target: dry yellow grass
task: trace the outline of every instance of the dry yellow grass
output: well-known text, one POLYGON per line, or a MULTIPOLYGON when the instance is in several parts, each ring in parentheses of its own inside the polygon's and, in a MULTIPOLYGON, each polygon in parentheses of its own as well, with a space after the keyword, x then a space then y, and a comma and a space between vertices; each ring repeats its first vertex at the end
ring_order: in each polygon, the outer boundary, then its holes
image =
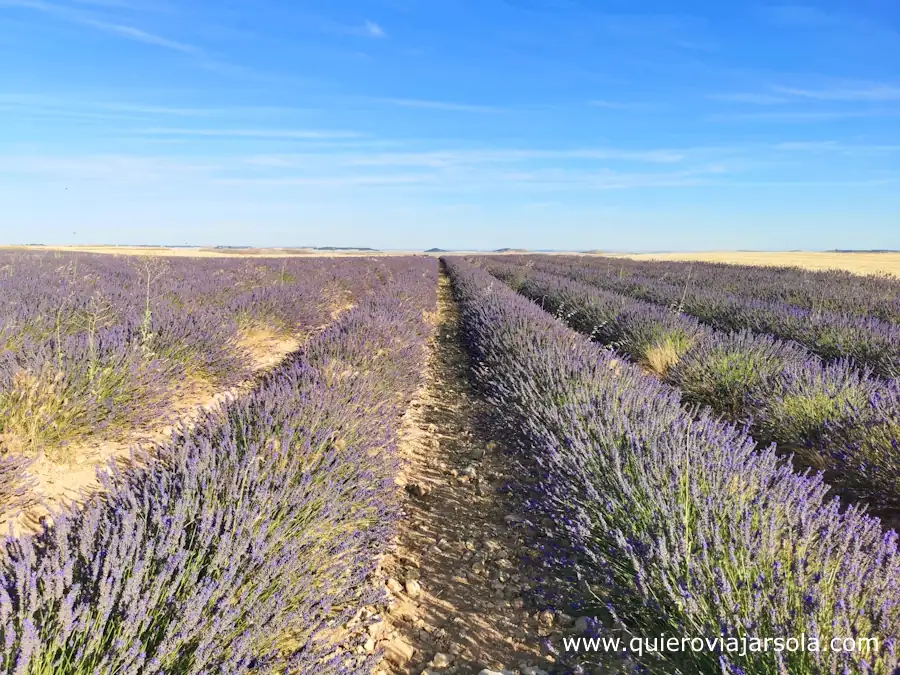
POLYGON ((651 371, 661 377, 665 377, 669 370, 679 361, 681 354, 676 344, 669 340, 666 340, 649 348, 646 352, 641 360, 643 364, 651 371))
POLYGON ((614 257, 626 257, 638 260, 664 260, 716 262, 734 264, 771 266, 791 265, 813 270, 841 269, 860 274, 887 273, 900 276, 900 253, 846 253, 824 252, 723 252, 628 254, 614 257))

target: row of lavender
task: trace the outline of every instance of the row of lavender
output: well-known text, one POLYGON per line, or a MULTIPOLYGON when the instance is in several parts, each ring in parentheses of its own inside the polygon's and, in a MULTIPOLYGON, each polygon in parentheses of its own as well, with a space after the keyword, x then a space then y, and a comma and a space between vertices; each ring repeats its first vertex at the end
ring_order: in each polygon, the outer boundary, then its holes
POLYGON ((241 347, 240 338, 254 328, 289 335, 329 322, 332 308, 362 293, 390 274, 389 264, 332 259, 278 260, 143 258, 81 254, 0 254, 0 443, 12 449, 32 450, 99 435, 112 436, 168 413, 175 395, 188 386, 203 383, 223 389, 247 377, 251 356, 241 347))
POLYGON ((763 637, 805 636, 826 646, 821 651, 673 652, 644 656, 646 666, 666 672, 699 673, 892 673, 900 664, 895 648, 900 626, 900 557, 896 533, 882 534, 880 522, 852 507, 842 512, 838 500, 826 501, 827 488, 818 477, 798 476, 769 449, 760 450, 740 429, 683 406, 677 391, 578 334, 485 272, 462 260, 446 260, 460 303, 464 333, 480 386, 503 415, 513 437, 521 439, 521 453, 539 466, 541 494, 535 505, 558 524, 572 547, 585 608, 611 614, 628 630, 638 636, 763 637), (878 637, 881 646, 875 653, 828 651, 827 644, 835 637, 878 637))
POLYGON ((813 271, 795 267, 766 267, 703 262, 639 261, 623 258, 606 258, 599 266, 597 260, 584 258, 580 261, 582 265, 594 268, 602 267, 609 274, 626 277, 637 276, 656 281, 661 280, 683 286, 687 284, 741 297, 786 304, 805 309, 875 317, 884 321, 900 324, 900 279, 889 275, 860 275, 842 270, 813 271))
POLYGON ((263 329, 288 336, 328 322, 333 306, 355 298, 390 274, 390 266, 374 261, 272 259, 247 262, 239 259, 136 259, 125 256, 8 254, 0 256, 0 444, 27 451, 96 436, 112 437, 170 412, 178 394, 204 383, 215 388, 226 388, 248 377, 250 357, 239 341, 249 331, 263 329))
POLYGON ((0 559, 0 672, 14 674, 65 673, 69 675, 116 674, 369 673, 374 663, 347 650, 341 631, 348 618, 373 599, 368 577, 394 531, 399 508, 393 481, 399 461, 393 445, 400 417, 422 375, 430 326, 427 314, 436 303, 436 264, 434 260, 405 258, 392 262, 392 280, 308 343, 303 352, 275 369, 252 395, 224 405, 126 471, 114 470, 104 481, 105 495, 91 500, 84 509, 54 514, 55 525, 37 536, 4 540, 0 559))
POLYGON ((900 455, 896 446, 900 433, 900 382, 886 382, 857 369, 845 359, 827 363, 798 344, 747 331, 727 332, 712 329, 689 316, 649 303, 605 291, 563 277, 517 265, 487 262, 488 270, 528 298, 564 319, 571 327, 621 352, 681 390, 686 402, 707 406, 736 422, 749 424, 757 441, 778 443, 782 448, 799 452, 807 462, 826 470, 829 481, 881 507, 900 506, 900 455))
MULTIPOLYGON (((643 267, 631 267, 633 260, 627 263, 611 262, 607 259, 551 256, 529 256, 510 261, 533 266, 544 271, 561 274, 606 290, 677 309, 721 330, 735 331, 747 329, 798 342, 825 359, 851 358, 859 367, 870 367, 882 378, 900 377, 900 325, 865 316, 809 308, 729 294, 714 281, 706 278, 703 283, 695 283, 689 277, 675 281, 663 275, 649 277, 642 274, 643 267), (620 274, 626 268, 638 271, 620 274)), ((633 263, 637 265, 653 265, 657 263, 633 263)))
POLYGON ((169 259, 70 254, 0 254, 0 513, 27 504, 27 463, 23 458, 42 448, 54 457, 64 456, 66 443, 87 439, 115 438, 146 423, 157 422, 173 411, 180 393, 190 393, 198 382, 222 389, 243 380, 249 373, 249 356, 238 340, 249 331, 263 329, 288 336, 330 321, 332 307, 360 298, 391 278, 391 261, 331 259, 169 259))

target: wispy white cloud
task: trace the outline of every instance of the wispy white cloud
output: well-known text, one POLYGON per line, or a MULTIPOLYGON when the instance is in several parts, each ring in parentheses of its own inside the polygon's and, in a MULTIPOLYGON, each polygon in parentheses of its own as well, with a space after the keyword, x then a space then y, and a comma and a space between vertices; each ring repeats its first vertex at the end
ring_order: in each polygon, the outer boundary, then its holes
POLYGON ((531 202, 522 204, 521 208, 526 210, 553 209, 558 208, 564 206, 563 202, 543 201, 541 202, 531 202))
POLYGON ((134 182, 163 179, 178 176, 192 175, 196 177, 201 177, 223 167, 215 164, 190 162, 180 158, 164 158, 118 155, 54 156, 37 156, 0 156, 0 173, 39 175, 53 179, 74 180, 104 180, 134 182))
POLYGON ((380 24, 368 18, 356 23, 343 22, 315 13, 301 11, 293 13, 293 18, 305 27, 321 32, 336 35, 363 37, 379 39, 384 39, 388 37, 387 30, 380 24))
POLYGON ((783 142, 774 146, 775 150, 817 153, 831 153, 852 156, 861 156, 884 155, 900 152, 900 145, 894 144, 850 144, 835 140, 821 141, 783 142))
POLYGON ((879 102, 900 101, 900 86, 874 83, 853 87, 842 87, 819 89, 798 88, 779 86, 772 88, 778 93, 796 98, 820 101, 861 102, 879 102))
MULTIPOLYGON (((182 158, 150 157, 111 155, 83 156, 0 156, 0 175, 25 176, 62 183, 165 183, 175 181, 182 187, 225 186, 237 189, 270 188, 305 188, 344 191, 362 189, 394 188, 405 193, 473 194, 502 191, 517 194, 560 194, 653 189, 674 189, 713 185, 741 187, 775 186, 820 187, 882 186, 900 182, 898 174, 885 174, 859 178, 814 180, 783 178, 764 180, 734 176, 735 172, 725 165, 713 163, 672 171, 620 171, 609 169, 584 170, 558 167, 516 170, 476 169, 449 172, 430 170, 396 172, 380 171, 375 173, 323 170, 298 172, 282 171, 273 175, 252 175, 238 170, 241 163, 233 158, 188 161, 182 158)), ((554 207, 553 202, 531 200, 532 207, 554 207)))
POLYGON ((737 92, 739 93, 719 94, 715 94, 708 96, 708 98, 721 101, 739 103, 746 103, 754 105, 776 105, 786 103, 791 100, 784 96, 778 96, 770 94, 746 92, 737 92))
POLYGON ((107 110, 112 112, 135 113, 157 116, 196 117, 205 115, 209 112, 202 109, 162 106, 133 104, 99 103, 94 107, 101 110, 107 110))
MULTIPOLYGON (((269 173, 276 166, 261 157, 255 158, 265 173, 256 177, 245 175, 225 178, 228 182, 268 185, 375 185, 386 182, 405 185, 412 189, 445 193, 475 193, 498 190, 527 190, 533 192, 569 192, 687 186, 705 183, 731 171, 724 163, 705 163, 677 170, 627 171, 600 166, 572 166, 570 159, 598 154, 594 151, 576 151, 558 155, 539 151, 522 151, 515 153, 499 150, 484 150, 479 154, 400 156, 367 158, 354 156, 333 158, 323 157, 315 161, 309 156, 282 157, 274 174, 269 173), (393 172, 392 167, 419 168, 416 172, 393 172), (530 163, 536 158, 543 160, 556 158, 558 163, 530 163), (378 169, 373 174, 365 169, 378 169)), ((629 151, 603 151, 602 156, 630 156, 629 151)))
POLYGON ((587 104, 593 107, 609 109, 623 109, 629 107, 626 103, 604 100, 592 100, 587 104))
POLYGON ((76 8, 45 2, 41 0, 0 0, 0 7, 17 7, 40 12, 58 19, 88 27, 129 40, 162 48, 196 56, 202 54, 203 50, 196 46, 175 40, 127 25, 101 20, 91 13, 76 8))
POLYGON ((132 112, 164 116, 187 117, 201 117, 220 114, 229 110, 226 108, 194 108, 171 106, 150 105, 123 103, 114 103, 98 102, 95 107, 106 110, 125 112, 132 112))
MULTIPOLYGON (((82 26, 127 40, 176 52, 192 57, 193 63, 198 68, 233 78, 245 79, 274 86, 295 86, 307 84, 306 80, 298 77, 273 73, 262 72, 252 68, 224 60, 194 44, 174 39, 131 25, 102 18, 95 12, 75 7, 45 2, 41 0, 0 0, 0 7, 17 7, 36 11, 58 20, 82 26)), ((143 5, 134 5, 123 0, 121 6, 127 5, 133 9, 143 8, 143 5)), ((366 32, 370 29, 364 26, 355 28, 357 32, 366 32)))
POLYGON ((708 99, 732 103, 740 103, 758 106, 784 106, 792 109, 782 111, 719 115, 715 118, 721 120, 730 119, 785 121, 819 121, 888 116, 896 115, 897 111, 867 107, 867 104, 888 104, 900 101, 900 85, 866 82, 843 82, 819 87, 774 85, 761 92, 744 92, 707 95, 708 99), (824 110, 819 106, 826 103, 844 104, 835 109, 824 110))
POLYGON ((255 186, 297 186, 331 188, 366 187, 417 185, 437 182, 439 177, 429 173, 410 173, 408 174, 346 175, 334 176, 288 176, 253 178, 254 177, 215 178, 210 181, 215 184, 255 186))
POLYGON ((621 12, 617 13, 600 11, 592 14, 586 21, 587 25, 595 27, 611 38, 625 40, 631 42, 637 41, 673 47, 686 50, 712 51, 716 48, 713 37, 708 29, 704 19, 686 14, 667 14, 647 12, 621 12))
POLYGON ((844 7, 838 10, 826 9, 817 6, 801 4, 789 4, 761 9, 763 18, 775 26, 801 31, 807 36, 815 37, 823 46, 839 49, 847 54, 863 50, 869 55, 872 49, 886 49, 889 53, 896 54, 900 38, 900 34, 890 21, 886 21, 868 13, 862 3, 843 3, 844 7))
POLYGON ((137 131, 140 134, 170 136, 223 137, 239 138, 310 139, 341 139, 356 138, 362 135, 356 132, 335 130, 281 129, 230 129, 208 128, 150 128, 137 131))
POLYGON ((632 112, 653 112, 663 110, 670 105, 666 103, 657 101, 621 101, 605 99, 594 99, 587 102, 588 107, 610 110, 620 110, 632 112))
POLYGON ((732 187, 744 187, 748 188, 763 187, 792 187, 796 188, 805 187, 836 187, 840 188, 861 187, 875 187, 900 183, 900 175, 890 177, 866 179, 803 180, 753 180, 725 181, 720 184, 732 187))
POLYGON ((507 112, 507 109, 486 105, 464 103, 444 101, 413 99, 391 98, 378 99, 385 103, 402 107, 456 112, 475 113, 485 113, 490 114, 507 112))
POLYGON ((900 116, 900 110, 822 110, 788 111, 724 114, 712 115, 707 119, 718 122, 755 121, 781 122, 788 123, 816 122, 835 121, 849 119, 891 117, 900 116))
POLYGON ((684 187, 706 184, 715 181, 716 177, 727 172, 724 167, 716 165, 671 171, 626 172, 609 169, 593 170, 584 170, 555 168, 539 170, 498 173, 491 175, 489 179, 484 176, 475 176, 470 185, 470 189, 523 188, 530 191, 553 192, 624 190, 645 188, 684 187))
POLYGON ((594 148, 575 148, 554 150, 532 149, 488 149, 411 152, 351 153, 301 153, 274 155, 259 155, 248 160, 253 166, 279 168, 309 168, 326 165, 349 167, 415 167, 437 169, 449 169, 481 166, 485 165, 520 164, 538 162, 583 160, 590 161, 630 162, 656 164, 674 164, 682 161, 686 155, 682 151, 663 149, 637 150, 594 148))
POLYGON ((531 192, 556 192, 633 189, 698 185, 709 181, 716 172, 698 171, 645 173, 632 173, 609 171, 590 172, 549 169, 529 171, 475 171, 447 174, 431 171, 408 173, 346 174, 331 176, 316 175, 212 178, 211 182, 218 184, 252 186, 302 186, 335 188, 393 186, 440 192, 468 193, 501 190, 527 190, 531 192))
POLYGON ((110 9, 116 9, 136 11, 167 11, 171 9, 171 6, 165 3, 154 0, 71 0, 74 4, 100 7, 110 9))
POLYGON ((19 106, 4 103, 0 100, 0 116, 7 117, 17 117, 32 120, 44 118, 57 118, 69 120, 98 121, 124 121, 148 123, 153 121, 152 117, 146 115, 108 112, 93 110, 54 108, 48 108, 37 106, 19 106))
MULTIPOLYGON (((61 95, 0 92, 0 109, 10 112, 63 117, 93 117, 109 119, 150 119, 156 117, 198 118, 231 117, 308 113, 311 109, 305 109, 275 106, 229 105, 206 107, 109 100, 105 100, 96 93, 84 93, 77 95, 61 95)), ((150 92, 143 98, 160 98, 158 93, 150 92)))
MULTIPOLYGON (((407 153, 379 152, 367 155, 359 152, 299 153, 287 155, 257 155, 235 154, 207 157, 95 155, 0 156, 0 173, 39 176, 53 180, 161 181, 174 176, 182 176, 201 183, 271 186, 347 187, 392 186, 443 191, 478 192, 495 188, 517 189, 523 187, 541 190, 613 189, 620 187, 671 184, 718 172, 716 167, 682 168, 677 171, 619 171, 606 167, 608 160, 666 165, 679 162, 683 155, 669 150, 642 150, 581 148, 559 151, 532 149, 517 150, 486 148, 480 150, 407 153), (590 165, 573 165, 572 160, 596 160, 590 165)), ((240 137, 266 130, 231 130, 240 137)))
POLYGON ((605 160, 656 163, 666 164, 679 162, 684 159, 684 154, 677 151, 663 149, 657 150, 634 150, 589 148, 551 150, 523 149, 433 152, 425 153, 391 153, 351 159, 354 164, 367 165, 418 164, 422 162, 434 166, 447 166, 463 164, 504 163, 551 160, 570 160, 577 159, 601 161, 605 160))
POLYGON ((841 145, 838 141, 832 141, 810 141, 788 142, 783 142, 775 144, 774 148, 777 150, 796 151, 827 151, 835 149, 841 145))
POLYGON ((898 35, 889 23, 874 19, 853 7, 853 3, 847 3, 848 10, 833 10, 812 5, 798 4, 791 4, 762 8, 762 16, 775 25, 802 28, 848 35, 855 38, 864 35, 877 40, 898 35))
POLYGON ((41 11, 51 11, 55 8, 53 6, 38 0, 0 0, 0 7, 16 7, 36 10, 41 11))
POLYGON ((37 180, 134 182, 163 183, 174 179, 185 185, 229 185, 237 187, 284 187, 342 189, 393 187, 399 191, 471 194, 488 192, 586 194, 597 191, 677 188, 707 185, 751 184, 754 179, 765 181, 771 176, 773 184, 811 179, 842 183, 847 180, 886 185, 894 177, 876 170, 829 176, 808 169, 822 161, 817 155, 854 156, 886 156, 900 152, 900 146, 885 144, 847 144, 837 140, 814 141, 788 141, 731 148, 687 148, 678 151, 580 148, 561 150, 484 148, 479 150, 362 153, 358 151, 255 155, 240 153, 207 156, 93 155, 0 156, 0 174, 37 180), (772 173, 771 166, 781 166, 781 172, 772 173))
POLYGON ((115 35, 134 41, 192 55, 199 55, 203 53, 202 49, 193 45, 168 39, 158 35, 129 26, 85 18, 81 18, 79 23, 107 33, 115 35))
POLYGON ((378 24, 370 20, 366 20, 364 24, 364 28, 367 34, 372 37, 379 38, 386 38, 387 36, 385 30, 378 24))
POLYGON ((833 25, 836 19, 835 15, 812 5, 789 4, 785 5, 767 7, 762 10, 765 16, 772 22, 780 25, 810 27, 829 25, 833 25))

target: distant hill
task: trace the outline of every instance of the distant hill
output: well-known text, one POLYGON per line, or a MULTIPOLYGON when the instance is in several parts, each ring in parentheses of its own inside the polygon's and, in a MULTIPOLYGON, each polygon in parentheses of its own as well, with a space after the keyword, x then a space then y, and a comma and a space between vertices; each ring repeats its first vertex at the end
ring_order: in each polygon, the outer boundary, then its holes
POLYGON ((429 253, 433 253, 450 252, 446 250, 439 248, 432 248, 425 251, 424 252, 429 253))
POLYGON ((281 251, 302 250, 339 251, 378 251, 378 249, 366 247, 319 246, 295 247, 263 248, 258 248, 250 246, 217 245, 213 249, 228 250, 247 250, 261 251, 276 250, 281 251))
POLYGON ((315 250, 334 251, 344 250, 361 251, 378 251, 379 249, 372 248, 368 247, 349 247, 327 246, 320 247, 310 247, 315 250))
POLYGON ((840 253, 895 253, 899 251, 895 249, 867 249, 862 250, 846 249, 834 249, 827 252, 840 253))
POLYGON ((505 247, 507 248, 502 248, 496 249, 492 252, 500 253, 517 252, 527 252, 527 249, 515 248, 511 248, 505 247))

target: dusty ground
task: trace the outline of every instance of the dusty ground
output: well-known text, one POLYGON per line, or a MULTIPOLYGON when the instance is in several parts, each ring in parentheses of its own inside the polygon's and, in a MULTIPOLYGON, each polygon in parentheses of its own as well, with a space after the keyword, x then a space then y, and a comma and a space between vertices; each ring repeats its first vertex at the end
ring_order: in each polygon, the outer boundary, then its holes
POLYGON ((621 256, 639 260, 665 260, 717 262, 736 264, 769 266, 774 265, 792 265, 814 270, 841 269, 860 274, 869 274, 879 272, 900 275, 900 253, 844 253, 822 252, 699 252, 695 253, 673 253, 629 254, 621 256))
MULTIPOLYGON (((258 377, 276 366, 300 347, 305 336, 287 337, 262 330, 243 335, 240 344, 251 354, 253 377, 245 383, 224 391, 216 391, 202 384, 180 398, 171 416, 171 421, 153 429, 137 430, 125 440, 92 442, 68 450, 69 461, 53 461, 42 452, 30 467, 28 472, 36 498, 42 501, 13 520, 15 531, 32 531, 40 528, 41 519, 46 517, 52 507, 79 503, 93 490, 99 487, 96 470, 98 466, 106 466, 111 458, 125 462, 129 460, 132 447, 137 444, 148 445, 165 441, 177 426, 192 423, 204 412, 251 389, 258 377)), ((332 320, 353 305, 345 304, 335 308, 332 314, 332 320)), ((7 526, 1 513, 0 526, 7 526)), ((321 330, 326 326, 320 326, 314 330, 321 330)))
POLYGON ((409 465, 398 481, 407 495, 405 518, 395 553, 385 559, 382 572, 392 599, 385 621, 374 630, 368 648, 385 647, 380 674, 418 675, 422 673, 477 674, 483 671, 539 674, 551 668, 551 662, 541 656, 539 647, 545 636, 558 633, 569 620, 552 613, 542 615, 528 598, 527 580, 520 574, 520 561, 529 554, 529 535, 518 521, 512 496, 502 490, 508 479, 509 466, 498 444, 481 428, 480 404, 469 389, 466 377, 469 362, 459 343, 458 315, 446 277, 441 278, 437 334, 429 368, 427 386, 406 415, 401 447, 409 465))

